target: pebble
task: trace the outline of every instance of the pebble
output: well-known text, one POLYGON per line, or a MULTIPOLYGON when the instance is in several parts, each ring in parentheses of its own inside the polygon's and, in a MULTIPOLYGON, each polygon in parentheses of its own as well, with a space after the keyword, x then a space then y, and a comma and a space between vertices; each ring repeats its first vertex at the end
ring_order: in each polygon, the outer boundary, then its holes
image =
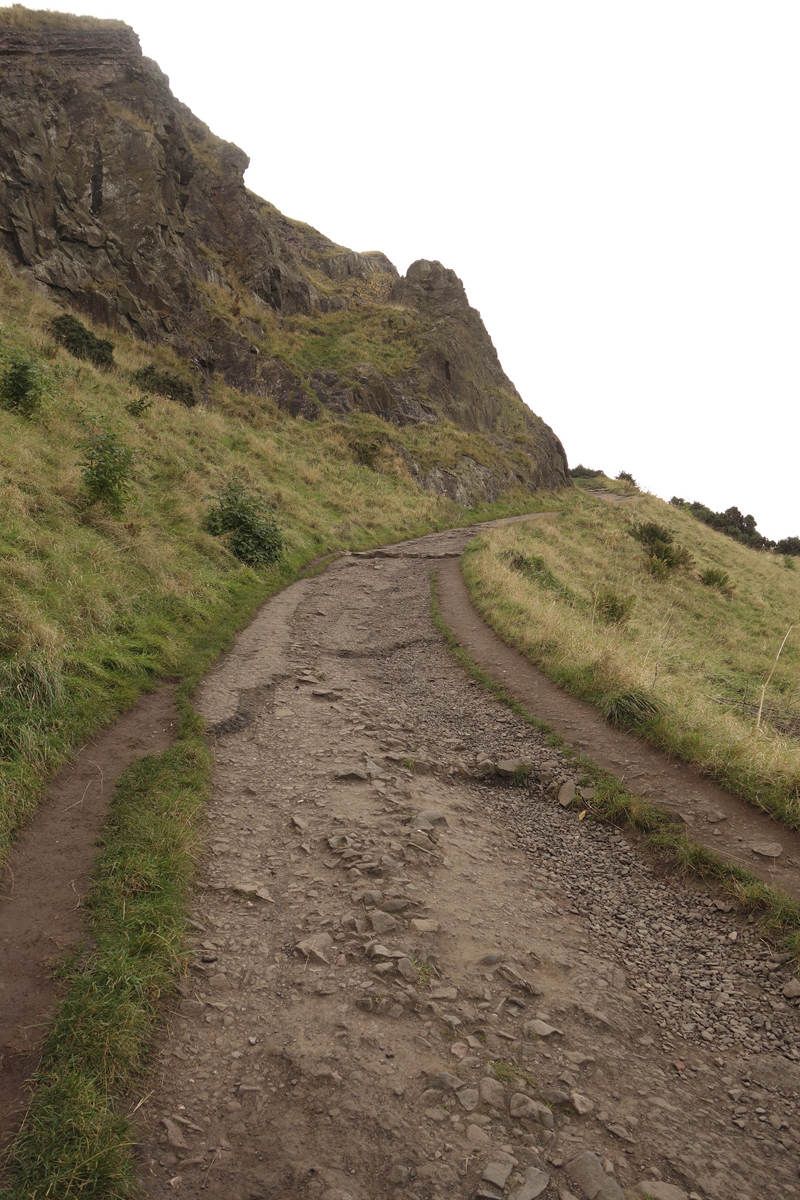
POLYGON ((491 1139, 480 1126, 473 1124, 467 1126, 466 1136, 467 1142, 472 1146, 479 1149, 487 1147, 491 1144, 491 1139))

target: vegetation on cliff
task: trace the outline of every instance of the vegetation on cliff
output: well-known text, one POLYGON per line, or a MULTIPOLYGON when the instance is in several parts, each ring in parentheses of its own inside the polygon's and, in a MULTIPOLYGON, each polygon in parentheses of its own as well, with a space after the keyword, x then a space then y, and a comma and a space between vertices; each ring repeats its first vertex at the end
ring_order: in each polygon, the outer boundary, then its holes
POLYGON ((51 322, 58 311, 16 279, 0 271, 0 376, 6 379, 8 364, 26 363, 25 386, 37 401, 31 411, 0 405, 0 856, 35 805, 50 774, 79 742, 167 672, 196 674, 261 600, 293 578, 300 564, 329 551, 374 545, 488 515, 537 508, 535 499, 520 486, 497 503, 468 510, 443 495, 419 489, 413 470, 446 469, 467 455, 490 470, 498 451, 485 437, 445 424, 399 427, 368 414, 297 420, 267 401, 254 402, 217 380, 211 387, 212 405, 190 408, 153 393, 145 399, 137 382, 148 365, 180 378, 186 367, 169 349, 152 350, 130 335, 114 335, 114 368, 75 358, 54 339, 51 322), (263 534, 268 508, 275 514, 286 553, 278 566, 265 570, 242 565, 219 507, 205 498, 226 489, 261 498, 247 537, 263 534))
POLYGON ((788 638, 772 675, 776 654, 790 626, 797 625, 800 602, 800 577, 773 554, 759 554, 697 521, 691 513, 606 479, 605 490, 618 493, 614 504, 577 488, 558 496, 559 516, 491 531, 472 545, 464 560, 464 572, 477 608, 497 631, 574 694, 599 706, 609 719, 648 738, 685 761, 696 762, 717 782, 800 829, 800 642, 796 629, 788 638))

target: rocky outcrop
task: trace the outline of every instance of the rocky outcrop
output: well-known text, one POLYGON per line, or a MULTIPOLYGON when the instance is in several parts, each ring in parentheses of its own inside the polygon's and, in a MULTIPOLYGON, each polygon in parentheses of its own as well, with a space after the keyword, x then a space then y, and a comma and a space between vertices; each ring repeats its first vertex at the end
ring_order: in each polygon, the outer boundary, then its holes
MULTIPOLYGON (((456 275, 438 263, 416 262, 404 278, 381 253, 359 254, 337 245, 310 227, 288 218, 246 189, 243 177, 249 159, 238 147, 222 141, 172 96, 166 75, 142 54, 135 32, 118 22, 70 21, 55 14, 27 21, 8 8, 0 13, 0 243, 11 265, 64 302, 109 327, 131 331, 149 343, 166 342, 190 362, 207 383, 218 373, 228 384, 311 419, 323 407, 343 416, 354 411, 368 411, 396 424, 450 422, 488 436, 505 462, 489 492, 514 480, 532 488, 569 484, 566 457, 557 437, 523 403, 502 370, 489 336, 456 275), (333 353, 330 365, 313 365, 314 354, 296 354, 297 345, 320 335, 335 343, 344 314, 361 314, 372 323, 360 362, 333 353), (403 354, 374 353, 376 327, 383 351, 401 345, 403 354)), ((438 477, 428 485, 450 493, 453 488, 438 477)))

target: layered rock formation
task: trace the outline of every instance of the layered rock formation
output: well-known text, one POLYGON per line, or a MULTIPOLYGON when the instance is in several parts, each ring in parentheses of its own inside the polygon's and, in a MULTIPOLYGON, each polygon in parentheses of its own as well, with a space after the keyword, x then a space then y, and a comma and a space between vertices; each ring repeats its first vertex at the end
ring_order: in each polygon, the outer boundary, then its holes
POLYGON ((421 482, 458 498, 495 494, 516 481, 535 489, 569 484, 565 454, 553 432, 525 406, 503 371, 478 313, 470 307, 461 281, 438 263, 416 262, 402 278, 384 254, 355 254, 302 223, 289 219, 245 188, 246 154, 218 138, 171 94, 167 78, 154 62, 142 56, 137 36, 127 25, 0 9, 0 242, 10 263, 71 306, 112 328, 131 330, 147 342, 167 342, 191 363, 202 389, 218 373, 230 385, 310 418, 322 407, 343 415, 356 410, 369 411, 397 424, 450 422, 488 436, 497 452, 488 468, 469 459, 450 472, 426 472, 410 463, 421 482))

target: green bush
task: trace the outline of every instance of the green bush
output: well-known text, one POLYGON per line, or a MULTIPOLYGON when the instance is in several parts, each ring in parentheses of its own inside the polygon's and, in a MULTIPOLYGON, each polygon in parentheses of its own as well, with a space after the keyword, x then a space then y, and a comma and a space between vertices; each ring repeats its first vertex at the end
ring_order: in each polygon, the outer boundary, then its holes
POLYGON ((146 394, 136 399, 130 401, 124 406, 126 410, 131 416, 136 417, 144 415, 152 406, 152 402, 146 394))
POLYGON ((732 582, 728 573, 720 568, 708 568, 700 573, 700 580, 706 586, 715 588, 727 596, 732 596, 735 586, 732 582))
POLYGON ((512 551, 506 551, 501 556, 510 568, 521 573, 529 580, 548 590, 553 591, 563 598, 574 602, 577 598, 575 593, 557 578, 541 556, 524 554, 512 551))
POLYGON ((579 464, 575 467, 570 469, 569 473, 572 478, 592 478, 605 475, 604 471, 591 469, 585 467, 581 464, 579 464))
POLYGON ((665 527, 652 521, 639 524, 635 523, 627 531, 644 547, 646 555, 645 569, 657 579, 663 579, 673 570, 677 568, 690 569, 695 563, 687 549, 675 543, 673 533, 665 527))
POLYGON ((785 556, 800 556, 800 537, 795 536, 791 536, 778 541, 775 547, 776 552, 785 556))
POLYGON ((0 406, 18 415, 30 418, 38 411, 47 393, 46 375, 34 357, 22 349, 15 348, 9 350, 5 356, 5 365, 0 376, 0 406))
POLYGON ((51 321, 50 329, 56 341, 76 358, 88 360, 100 367, 110 368, 114 365, 113 358, 114 346, 112 342, 106 339, 100 339, 71 314, 64 314, 51 321))
POLYGON ((791 570, 795 570, 796 566, 793 557, 786 555, 783 558, 783 566, 787 569, 791 570))
POLYGON ((602 583, 593 594, 593 602, 594 612, 600 620, 609 625, 624 625, 628 619, 635 603, 635 595, 623 596, 602 583))
POLYGON ((352 439, 350 443, 356 462, 371 469, 375 469, 376 461, 388 441, 388 436, 379 432, 370 436, 352 439))
POLYGON ((178 376, 166 371, 160 371, 151 363, 135 372, 133 377, 136 383, 141 387, 190 408, 195 406, 196 400, 193 387, 181 380, 178 376))
POLYGON ((130 481, 135 454, 134 450, 125 444, 116 432, 104 423, 99 423, 79 445, 86 457, 78 464, 82 469, 81 492, 89 504, 100 503, 113 517, 120 517, 124 511, 130 492, 130 481))
POLYGON ((211 495, 203 498, 214 502, 215 508, 207 515, 203 527, 214 536, 226 536, 230 550, 239 560, 251 566, 271 565, 277 563, 284 554, 285 546, 283 535, 275 519, 273 511, 262 497, 236 475, 224 481, 211 495))
POLYGON ((635 479, 631 473, 624 471, 620 471, 616 477, 617 481, 626 481, 630 483, 635 486, 638 486, 635 479))

